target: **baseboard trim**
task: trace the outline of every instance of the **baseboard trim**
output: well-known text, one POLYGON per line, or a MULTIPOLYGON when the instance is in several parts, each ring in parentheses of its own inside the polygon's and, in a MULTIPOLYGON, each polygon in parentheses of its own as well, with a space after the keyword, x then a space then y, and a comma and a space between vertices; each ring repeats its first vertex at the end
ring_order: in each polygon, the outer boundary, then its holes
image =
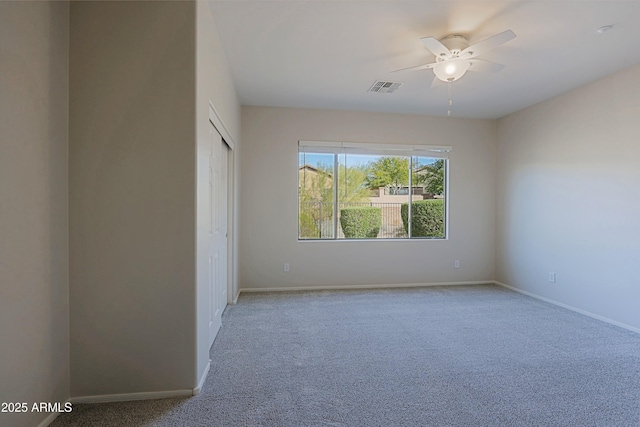
POLYGON ((412 283, 390 284, 377 284, 355 285, 321 286, 274 287, 256 288, 243 288, 239 290, 239 293, 273 292, 300 291, 344 290, 373 289, 396 288, 413 288, 422 287, 445 286, 478 285, 493 284, 494 280, 486 280, 482 281, 448 282, 426 283, 412 283))
POLYGON ((584 315, 622 328, 633 332, 640 333, 640 329, 608 318, 603 316, 598 315, 554 300, 514 287, 498 281, 492 281, 497 285, 511 290, 531 297, 584 315))
MULTIPOLYGON (((55 413, 50 413, 44 420, 37 425, 37 427, 46 427, 48 426, 55 421, 60 414, 59 412, 53 412, 55 413)), ((70 402, 68 399, 64 404, 63 402, 63 408, 65 403, 70 402)))
POLYGON ((73 404, 105 403, 112 402, 132 401, 141 400, 145 400, 193 396, 194 392, 194 389, 187 389, 183 390, 172 390, 152 392, 122 393, 124 394, 111 394, 86 396, 74 397, 68 400, 73 404))
POLYGON ((197 387, 192 390, 192 395, 195 396, 199 394, 202 390, 211 366, 211 360, 209 360, 205 368, 204 372, 199 381, 197 387))

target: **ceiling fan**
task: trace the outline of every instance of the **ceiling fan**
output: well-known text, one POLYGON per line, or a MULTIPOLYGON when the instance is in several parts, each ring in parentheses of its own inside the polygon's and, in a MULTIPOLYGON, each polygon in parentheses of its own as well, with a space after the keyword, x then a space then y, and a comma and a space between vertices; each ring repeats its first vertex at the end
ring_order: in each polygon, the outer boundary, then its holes
POLYGON ((432 86, 440 81, 449 83, 458 80, 468 71, 499 72, 505 65, 475 58, 515 38, 516 34, 512 30, 507 30, 470 46, 467 36, 457 34, 449 35, 439 40, 432 37, 425 37, 421 39, 426 48, 435 55, 435 62, 393 71, 407 71, 427 69, 433 69, 435 76, 432 86))

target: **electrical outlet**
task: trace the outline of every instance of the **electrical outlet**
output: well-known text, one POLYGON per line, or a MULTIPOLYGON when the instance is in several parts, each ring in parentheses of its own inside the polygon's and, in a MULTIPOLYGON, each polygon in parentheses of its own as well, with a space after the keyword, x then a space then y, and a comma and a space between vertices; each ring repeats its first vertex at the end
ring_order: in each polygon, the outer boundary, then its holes
POLYGON ((556 274, 553 272, 549 272, 548 277, 548 281, 554 283, 556 282, 556 274))
POLYGON ((455 260, 454 263, 454 267, 455 269, 459 269, 460 267, 460 262, 459 260, 455 260))
POLYGON ((288 263, 284 263, 284 272, 289 272, 290 268, 290 264, 288 263))

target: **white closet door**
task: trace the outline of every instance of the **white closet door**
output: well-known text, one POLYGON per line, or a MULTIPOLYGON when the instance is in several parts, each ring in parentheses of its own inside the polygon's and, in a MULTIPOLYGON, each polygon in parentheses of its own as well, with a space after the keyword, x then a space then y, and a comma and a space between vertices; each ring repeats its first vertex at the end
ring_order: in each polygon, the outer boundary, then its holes
POLYGON ((209 346, 212 344, 221 326, 221 317, 227 303, 227 219, 228 197, 228 148, 215 127, 210 123, 209 133, 210 139, 207 147, 208 151, 208 174, 207 215, 208 231, 207 242, 208 262, 209 326, 209 346))
POLYGON ((228 264, 227 260, 228 256, 228 193, 228 169, 229 151, 228 147, 224 141, 220 140, 219 146, 220 172, 218 182, 218 187, 219 191, 217 200, 219 200, 216 213, 217 225, 214 235, 214 244, 216 253, 219 259, 218 277, 216 286, 217 292, 217 307, 221 315, 227 304, 228 275, 227 272, 228 264))
MULTIPOLYGON (((212 296, 211 301, 212 325, 221 325, 221 316, 227 304, 227 220, 228 198, 228 148, 214 127, 212 139, 213 154, 211 159, 213 183, 212 181, 213 203, 211 208, 212 216, 212 224, 211 250, 213 269, 213 279, 210 290, 212 296)), ((210 345, 213 341, 215 334, 210 339, 210 345)))

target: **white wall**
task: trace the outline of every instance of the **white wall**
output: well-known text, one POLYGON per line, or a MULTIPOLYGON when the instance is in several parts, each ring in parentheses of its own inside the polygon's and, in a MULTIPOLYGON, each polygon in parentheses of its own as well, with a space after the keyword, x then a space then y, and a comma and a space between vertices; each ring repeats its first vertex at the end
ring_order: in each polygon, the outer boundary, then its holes
MULTIPOLYGON (((241 127, 240 123, 241 119, 240 105, 231 73, 222 44, 216 29, 214 18, 209 7, 209 2, 197 2, 197 49, 198 77, 198 94, 199 100, 211 100, 220 117, 224 122, 224 126, 233 139, 235 143, 239 143, 241 127)), ((207 111, 199 103, 198 118, 199 130, 204 131, 207 121, 202 120, 206 115, 207 111)))
MULTIPOLYGON (((61 2, 0 2, 0 344, 0 402, 63 402, 69 397, 68 236, 68 37, 68 4, 61 2)), ((0 426, 34 426, 49 414, 28 412, 23 414, 0 413, 0 426)))
POLYGON ((431 283, 494 280, 495 191, 494 161, 495 121, 438 118, 412 115, 259 107, 242 107, 242 166, 240 216, 240 288, 253 288, 431 283), (297 242, 298 140, 319 140, 385 143, 453 145, 453 151, 450 155, 450 235, 449 240, 297 242), (461 269, 454 269, 454 259, 461 260, 461 269), (290 263, 290 273, 283 272, 284 262, 290 263))
POLYGON ((70 239, 71 395, 75 397, 121 393, 188 390, 196 386, 195 277, 195 2, 72 2, 70 20, 70 239))
MULTIPOLYGON (((196 2, 196 88, 196 108, 197 150, 205 149, 209 134, 209 102, 211 102, 221 119, 223 127, 220 131, 235 147, 236 151, 230 153, 230 166, 232 178, 229 182, 230 188, 229 199, 230 207, 237 203, 237 179, 233 179, 239 170, 238 163, 239 158, 236 154, 240 144, 240 106, 224 52, 207 2, 196 2)), ((209 359, 208 328, 209 299, 207 254, 203 258, 199 255, 197 270, 197 379, 201 378, 205 371, 209 359)), ((232 214, 229 218, 230 261, 237 258, 237 217, 232 214)), ((237 292, 237 262, 231 264, 229 277, 232 283, 231 296, 235 296, 237 292)), ((198 239, 210 240, 208 236, 204 236, 199 232, 198 239)), ((234 208, 231 213, 237 212, 234 208)))
POLYGON ((498 121, 497 238, 496 279, 525 291, 640 329, 640 262, 640 66, 636 66, 504 118, 498 121), (548 272, 556 272, 556 284, 548 281, 548 272))

